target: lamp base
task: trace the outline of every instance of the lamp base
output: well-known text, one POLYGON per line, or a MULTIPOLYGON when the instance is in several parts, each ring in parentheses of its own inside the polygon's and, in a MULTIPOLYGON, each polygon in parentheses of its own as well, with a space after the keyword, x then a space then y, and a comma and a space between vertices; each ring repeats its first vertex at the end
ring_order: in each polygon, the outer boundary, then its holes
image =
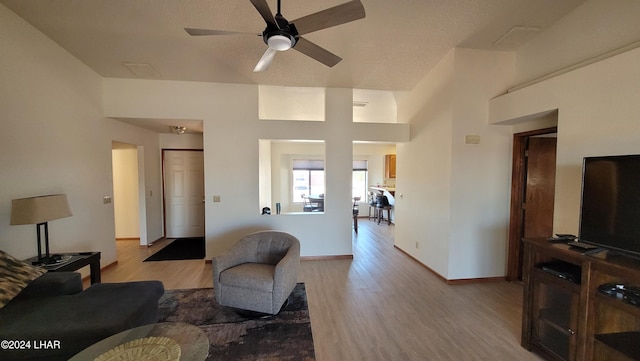
POLYGON ((53 254, 55 255, 45 256, 39 257, 36 261, 32 261, 32 265, 46 265, 55 264, 60 262, 64 259, 61 255, 57 255, 53 254))

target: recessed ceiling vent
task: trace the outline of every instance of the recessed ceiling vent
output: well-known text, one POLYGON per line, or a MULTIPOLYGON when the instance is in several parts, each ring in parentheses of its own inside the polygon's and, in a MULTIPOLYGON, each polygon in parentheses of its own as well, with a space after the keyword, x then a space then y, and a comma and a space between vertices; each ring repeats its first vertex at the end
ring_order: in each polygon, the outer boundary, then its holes
POLYGON ((353 107, 363 108, 367 106, 368 102, 362 101, 353 101, 353 107))
POLYGON ((535 34, 542 28, 534 26, 514 26, 493 43, 493 46, 504 48, 515 48, 525 43, 535 36, 535 34))
POLYGON ((149 64, 143 63, 137 63, 123 62, 122 64, 132 73, 138 77, 143 78, 160 78, 160 73, 149 64))

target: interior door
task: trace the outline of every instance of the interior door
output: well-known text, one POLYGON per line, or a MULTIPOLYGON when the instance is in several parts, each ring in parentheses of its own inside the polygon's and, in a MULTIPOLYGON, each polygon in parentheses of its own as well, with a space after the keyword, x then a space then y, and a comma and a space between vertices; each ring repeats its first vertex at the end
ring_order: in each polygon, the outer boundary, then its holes
POLYGON ((163 150, 164 172, 165 226, 165 238, 171 238, 204 237, 205 214, 204 207, 204 163, 203 152, 199 150, 163 150))
POLYGON ((557 138, 553 137, 530 137, 528 147, 527 164, 524 212, 524 230, 523 234, 524 238, 546 237, 552 236, 553 226, 555 187, 556 149, 557 138))
POLYGON ((510 221, 509 228, 507 271, 507 281, 518 281, 522 279, 523 247, 522 241, 523 237, 547 237, 552 235, 555 191, 556 149, 557 139, 555 135, 558 128, 554 127, 527 132, 514 134, 510 221))

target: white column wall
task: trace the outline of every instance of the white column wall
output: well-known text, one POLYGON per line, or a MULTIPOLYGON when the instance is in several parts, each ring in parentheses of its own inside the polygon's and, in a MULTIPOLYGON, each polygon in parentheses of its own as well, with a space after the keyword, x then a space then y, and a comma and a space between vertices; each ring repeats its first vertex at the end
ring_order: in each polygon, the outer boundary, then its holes
POLYGON ((396 245, 445 278, 454 279, 497 277, 505 275, 506 235, 508 225, 508 210, 510 190, 511 128, 490 126, 488 122, 488 100, 505 90, 512 80, 514 55, 504 52, 494 52, 466 49, 453 49, 399 104, 399 120, 411 123, 411 143, 398 145, 398 177, 396 187, 396 245), (480 135, 480 145, 465 144, 465 135, 480 135))
POLYGON ((397 170, 395 215, 396 219, 395 240, 397 246, 436 272, 446 277, 448 275, 449 263, 451 218, 451 189, 454 76, 454 52, 450 51, 436 66, 398 105, 398 121, 411 124, 411 142, 397 145, 397 170))

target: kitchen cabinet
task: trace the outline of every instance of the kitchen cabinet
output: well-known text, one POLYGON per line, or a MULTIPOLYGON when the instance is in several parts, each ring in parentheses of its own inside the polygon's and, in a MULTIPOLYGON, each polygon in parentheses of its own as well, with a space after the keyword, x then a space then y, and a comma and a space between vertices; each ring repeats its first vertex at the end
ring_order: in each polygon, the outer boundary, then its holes
POLYGON ((391 179, 395 179, 396 177, 396 154, 387 154, 389 155, 385 155, 384 170, 385 168, 385 178, 391 179))

